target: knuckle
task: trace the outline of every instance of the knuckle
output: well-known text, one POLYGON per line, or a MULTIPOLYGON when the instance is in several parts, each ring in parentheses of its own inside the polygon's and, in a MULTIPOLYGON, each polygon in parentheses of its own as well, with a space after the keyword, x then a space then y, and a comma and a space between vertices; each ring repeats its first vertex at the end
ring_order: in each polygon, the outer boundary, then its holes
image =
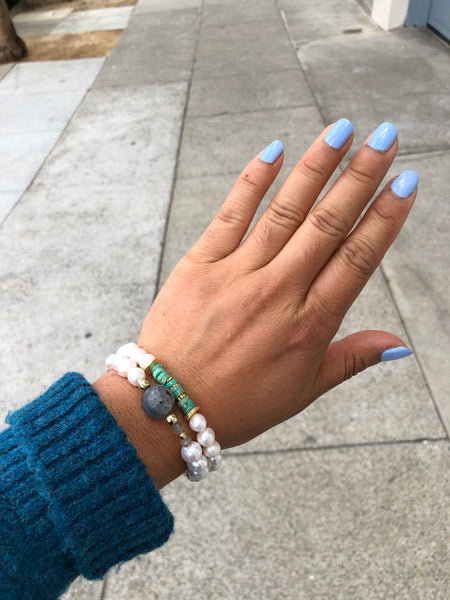
POLYGON ((289 230, 297 229, 304 220, 304 213, 294 205, 294 201, 289 201, 286 197, 282 199, 278 198, 271 201, 266 211, 265 218, 270 224, 283 227, 289 230))
POLYGON ((346 236, 349 229, 346 222, 340 214, 326 207, 319 204, 312 212, 309 217, 311 223, 319 232, 331 237, 340 239, 346 236))
POLYGON ((349 239, 341 246, 339 252, 340 256, 346 267, 352 271, 359 279, 366 280, 372 274, 378 263, 378 257, 372 245, 362 237, 349 239))
MULTIPOLYGON (((226 225, 230 228, 238 230, 244 226, 245 222, 243 214, 236 208, 231 205, 224 205, 219 211, 216 218, 221 223, 226 225)), ((211 224, 210 228, 210 234, 213 228, 213 224, 211 224)))
POLYGON ((359 373, 364 370, 368 367, 364 358, 359 352, 351 352, 346 354, 344 360, 344 380, 348 380, 359 373))
POLYGON ((369 186, 370 188, 377 187, 378 183, 374 176, 368 171, 367 167, 362 165, 357 162, 351 161, 346 170, 346 175, 360 186, 364 187, 369 186))
POLYGON ((378 225, 387 231, 391 232, 396 230, 398 226, 397 221, 395 217, 392 213, 387 206, 383 206, 376 202, 372 205, 372 209, 378 221, 378 225))
POLYGON ((328 175, 325 171, 321 164, 309 157, 305 157, 297 163, 296 168, 300 173, 301 175, 306 177, 311 180, 315 183, 319 183, 321 184, 328 179, 328 175))
POLYGON ((239 176, 238 180, 238 184, 244 188, 248 188, 252 190, 259 190, 261 187, 261 183, 251 172, 247 171, 243 171, 239 176))

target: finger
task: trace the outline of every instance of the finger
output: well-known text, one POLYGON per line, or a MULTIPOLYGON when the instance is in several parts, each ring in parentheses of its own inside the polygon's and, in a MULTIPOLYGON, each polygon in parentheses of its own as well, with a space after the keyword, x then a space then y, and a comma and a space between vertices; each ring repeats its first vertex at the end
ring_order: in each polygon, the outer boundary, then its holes
POLYGON ((392 334, 382 331, 362 331, 348 336, 330 344, 320 364, 313 389, 313 400, 327 391, 366 369, 384 360, 389 359, 393 356, 397 358, 404 357, 412 354, 402 339, 392 334), (395 352, 385 352, 395 348, 395 352))
POLYGON ((303 222, 326 183, 351 145, 353 138, 353 125, 346 119, 341 119, 334 124, 325 129, 297 164, 237 252, 246 254, 246 262, 250 256, 255 269, 261 268, 273 259, 280 251, 303 222))
POLYGON ((280 141, 276 140, 270 144, 256 157, 243 170, 227 198, 214 219, 189 253, 194 257, 209 262, 213 262, 223 259, 231 253, 239 246, 249 227, 259 204, 281 168, 283 160, 283 147, 280 141))
POLYGON ((417 193, 418 175, 413 171, 406 171, 385 187, 373 203, 352 233, 348 236, 316 279, 308 292, 304 307, 307 310, 314 305, 316 314, 318 310, 328 317, 334 317, 339 323, 381 261, 386 252, 397 236, 411 209, 417 193))
POLYGON ((292 275, 294 282, 298 284, 299 294, 306 293, 311 283, 350 231, 382 181, 394 159, 398 146, 396 128, 391 124, 382 124, 366 141, 353 158, 348 166, 325 196, 316 206, 283 250, 274 261, 275 268, 285 270, 292 275), (384 151, 379 149, 380 144, 373 144, 379 139, 380 133, 387 129, 389 135, 385 137, 384 151))

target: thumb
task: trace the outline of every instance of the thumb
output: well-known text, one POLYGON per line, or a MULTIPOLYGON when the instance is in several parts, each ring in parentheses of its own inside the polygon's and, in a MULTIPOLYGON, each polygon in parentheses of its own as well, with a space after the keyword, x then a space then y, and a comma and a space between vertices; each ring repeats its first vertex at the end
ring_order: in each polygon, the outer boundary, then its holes
POLYGON ((382 331, 363 331, 349 335, 338 341, 331 343, 324 355, 319 367, 313 389, 313 397, 317 398, 330 389, 349 379, 361 371, 382 361, 392 360, 413 354, 400 338, 392 334, 382 331))

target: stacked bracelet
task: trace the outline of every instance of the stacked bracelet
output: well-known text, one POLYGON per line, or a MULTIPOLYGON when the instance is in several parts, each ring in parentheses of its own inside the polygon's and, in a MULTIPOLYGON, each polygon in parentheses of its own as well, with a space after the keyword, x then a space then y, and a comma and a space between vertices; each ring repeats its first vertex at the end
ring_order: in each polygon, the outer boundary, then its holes
POLYGON ((116 370, 121 377, 126 377, 131 384, 144 390, 142 401, 143 408, 147 415, 153 418, 165 418, 174 432, 180 437, 181 449, 181 455, 188 467, 186 475, 190 481, 199 481, 205 478, 209 471, 219 470, 222 462, 221 447, 215 439, 214 431, 207 425, 205 417, 199 413, 199 409, 185 392, 181 386, 173 377, 169 375, 155 357, 133 343, 129 343, 119 348, 116 354, 109 355, 105 362, 107 370, 116 370), (197 434, 197 441, 193 441, 185 432, 182 424, 178 420, 173 411, 175 404, 183 411, 191 429, 197 434), (146 378, 146 373, 151 373, 152 377, 159 385, 152 385, 146 378))

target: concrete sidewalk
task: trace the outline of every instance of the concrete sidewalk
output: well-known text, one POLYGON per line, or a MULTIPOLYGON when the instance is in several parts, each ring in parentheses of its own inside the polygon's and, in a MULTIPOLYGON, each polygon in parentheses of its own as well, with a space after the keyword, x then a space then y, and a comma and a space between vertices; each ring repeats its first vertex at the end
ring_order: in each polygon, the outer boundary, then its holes
POLYGON ((340 334, 363 329, 386 329, 406 339, 414 350, 414 357, 372 368, 324 396, 302 414, 228 454, 222 471, 196 487, 181 478, 163 492, 177 519, 176 534, 164 548, 109 574, 105 582, 77 581, 64 598, 83 600, 115 600, 148 598, 342 600, 449 600, 449 566, 450 496, 449 303, 450 260, 448 243, 450 171, 450 64, 448 48, 429 31, 403 29, 386 33, 373 24, 356 0, 140 0, 121 39, 105 63, 88 63, 100 72, 83 100, 28 190, 11 209, 0 229, 2 312, 0 322, 0 416, 35 396, 68 368, 81 371, 93 382, 102 371, 103 358, 124 341, 135 339, 154 293, 213 217, 242 167, 273 138, 283 140, 286 160, 275 188, 326 124, 345 116, 355 124, 355 149, 382 121, 392 121, 399 129, 400 151, 388 178, 410 167, 420 174, 419 198, 403 231, 344 322, 340 334))

